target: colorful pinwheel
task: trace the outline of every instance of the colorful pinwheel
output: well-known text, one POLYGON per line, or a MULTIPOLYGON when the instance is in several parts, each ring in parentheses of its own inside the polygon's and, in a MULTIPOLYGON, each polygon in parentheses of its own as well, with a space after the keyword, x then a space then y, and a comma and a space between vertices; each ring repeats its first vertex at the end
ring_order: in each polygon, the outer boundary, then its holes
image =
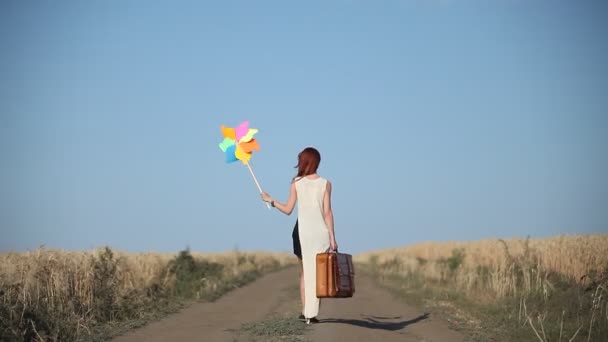
MULTIPOLYGON (((253 151, 259 151, 260 148, 257 142, 253 137, 258 131, 257 129, 249 128, 249 121, 244 121, 235 128, 221 126, 221 129, 224 139, 219 145, 220 149, 225 153, 227 163, 231 163, 240 160, 243 164, 247 166, 261 194, 263 192, 249 162, 253 151)), ((266 203, 269 210, 271 206, 267 203, 266 203)))
POLYGON ((222 124, 221 128, 224 139, 219 145, 220 149, 226 154, 226 163, 231 163, 240 159, 243 164, 247 165, 251 157, 253 151, 259 151, 260 148, 257 142, 253 137, 259 130, 252 128, 248 128, 249 123, 246 121, 237 126, 236 128, 226 127, 222 124))

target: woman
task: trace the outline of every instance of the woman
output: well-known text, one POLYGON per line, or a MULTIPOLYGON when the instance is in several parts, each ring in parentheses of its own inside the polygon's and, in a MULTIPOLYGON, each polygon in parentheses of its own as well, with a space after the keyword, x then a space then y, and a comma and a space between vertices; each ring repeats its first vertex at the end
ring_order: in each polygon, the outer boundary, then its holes
POLYGON ((287 203, 280 203, 266 193, 262 193, 262 200, 269 203, 280 211, 287 215, 291 214, 297 202, 298 208, 298 233, 301 249, 304 286, 304 306, 303 315, 306 320, 307 324, 318 322, 317 316, 319 312, 320 299, 316 295, 316 254, 326 252, 330 250, 338 250, 334 232, 334 221, 331 203, 331 194, 332 186, 330 181, 317 174, 317 170, 321 160, 320 153, 314 148, 308 147, 298 154, 297 174, 292 181, 290 187, 290 194, 287 203))

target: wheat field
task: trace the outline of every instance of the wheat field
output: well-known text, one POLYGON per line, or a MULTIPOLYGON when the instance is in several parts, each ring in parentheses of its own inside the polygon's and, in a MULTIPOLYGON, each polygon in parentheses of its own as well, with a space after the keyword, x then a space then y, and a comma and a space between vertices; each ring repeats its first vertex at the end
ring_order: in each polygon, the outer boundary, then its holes
MULTIPOLYGON (((132 253, 105 248, 83 251, 74 251, 41 248, 32 251, 0 254, 0 340, 13 341, 27 340, 38 341, 76 341, 90 339, 99 326, 142 319, 152 312, 161 311, 179 298, 198 299, 213 298, 264 273, 295 264, 296 258, 291 253, 275 253, 262 251, 210 253, 184 251, 177 253, 132 253)), ((491 302, 501 298, 528 298, 531 293, 540 293, 543 299, 538 303, 546 303, 562 281, 593 290, 582 294, 580 303, 587 303, 572 314, 578 318, 566 328, 576 331, 579 321, 591 325, 580 333, 603 332, 608 328, 608 306, 605 298, 608 294, 608 234, 591 235, 570 235, 533 239, 519 238, 466 241, 424 242, 402 247, 378 250, 354 255, 354 261, 372 266, 378 276, 393 275, 421 279, 423 284, 440 284, 491 302)), ((535 311, 548 310, 538 304, 535 311)))
POLYGON ((457 286, 462 289, 468 290, 484 288, 499 296, 504 296, 518 293, 522 288, 515 283, 516 272, 525 273, 527 290, 535 286, 542 286, 550 284, 550 275, 557 274, 573 281, 584 283, 590 279, 588 275, 603 272, 608 264, 608 235, 597 234, 595 235, 564 235, 547 238, 528 239, 520 238, 467 241, 423 242, 399 248, 394 248, 372 251, 354 256, 358 262, 372 262, 385 265, 386 272, 407 274, 417 273, 430 280, 441 281, 448 277, 455 277, 457 286), (445 263, 458 258, 454 272, 450 272, 445 263))
POLYGON ((401 291, 414 293, 432 305, 443 305, 451 298, 465 298, 460 304, 459 313, 466 312, 475 332, 479 333, 482 326, 490 333, 481 340, 503 336, 505 340, 566 341, 604 341, 608 333, 608 234, 590 235, 568 235, 531 239, 527 238, 493 239, 470 241, 423 242, 399 248, 383 249, 357 255, 353 258, 361 264, 369 267, 379 280, 401 291), (473 306, 487 313, 477 318, 467 309, 473 306))
MULTIPOLYGON (((8 253, 0 254, 0 283, 4 289, 3 298, 11 297, 17 289, 20 298, 29 303, 37 303, 41 297, 63 301, 76 300, 81 303, 90 304, 92 300, 96 269, 90 264, 103 253, 103 248, 87 251, 72 251, 39 249, 20 253, 8 253)), ((118 295, 159 285, 169 289, 175 284, 175 274, 166 273, 167 264, 176 257, 176 253, 134 253, 114 251, 114 257, 116 261, 115 279, 114 279, 118 295)), ((220 253, 209 253, 191 252, 194 258, 224 265, 223 271, 225 277, 234 277, 251 270, 265 270, 294 263, 291 255, 285 253, 259 252, 243 252, 232 251, 220 253)))
POLYGON ((165 253, 132 253, 102 248, 84 251, 72 251, 40 248, 33 251, 0 254, 0 340, 31 340, 48 341, 85 339, 92 334, 93 328, 103 323, 125 321, 142 318, 154 310, 163 310, 162 305, 169 306, 178 296, 197 299, 220 295, 228 289, 251 280, 257 276, 292 264, 295 260, 292 255, 285 253, 231 251, 222 253, 199 253, 195 252, 165 253))

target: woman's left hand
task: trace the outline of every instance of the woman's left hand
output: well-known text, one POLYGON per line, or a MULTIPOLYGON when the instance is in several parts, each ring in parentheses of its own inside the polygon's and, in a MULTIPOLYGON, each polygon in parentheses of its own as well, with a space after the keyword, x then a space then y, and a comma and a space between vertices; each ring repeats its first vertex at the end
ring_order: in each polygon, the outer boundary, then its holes
POLYGON ((272 200, 273 200, 271 196, 265 192, 262 192, 261 195, 263 201, 266 202, 272 202, 272 200))

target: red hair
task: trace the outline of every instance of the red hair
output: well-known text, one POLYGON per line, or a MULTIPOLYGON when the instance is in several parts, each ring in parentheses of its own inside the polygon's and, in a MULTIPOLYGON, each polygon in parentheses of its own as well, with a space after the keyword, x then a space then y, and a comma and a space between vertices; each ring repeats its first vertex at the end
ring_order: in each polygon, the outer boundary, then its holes
POLYGON ((296 167, 298 170, 296 178, 305 176, 316 173, 321 160, 320 154, 318 150, 312 147, 307 147, 298 154, 298 163, 296 167))

